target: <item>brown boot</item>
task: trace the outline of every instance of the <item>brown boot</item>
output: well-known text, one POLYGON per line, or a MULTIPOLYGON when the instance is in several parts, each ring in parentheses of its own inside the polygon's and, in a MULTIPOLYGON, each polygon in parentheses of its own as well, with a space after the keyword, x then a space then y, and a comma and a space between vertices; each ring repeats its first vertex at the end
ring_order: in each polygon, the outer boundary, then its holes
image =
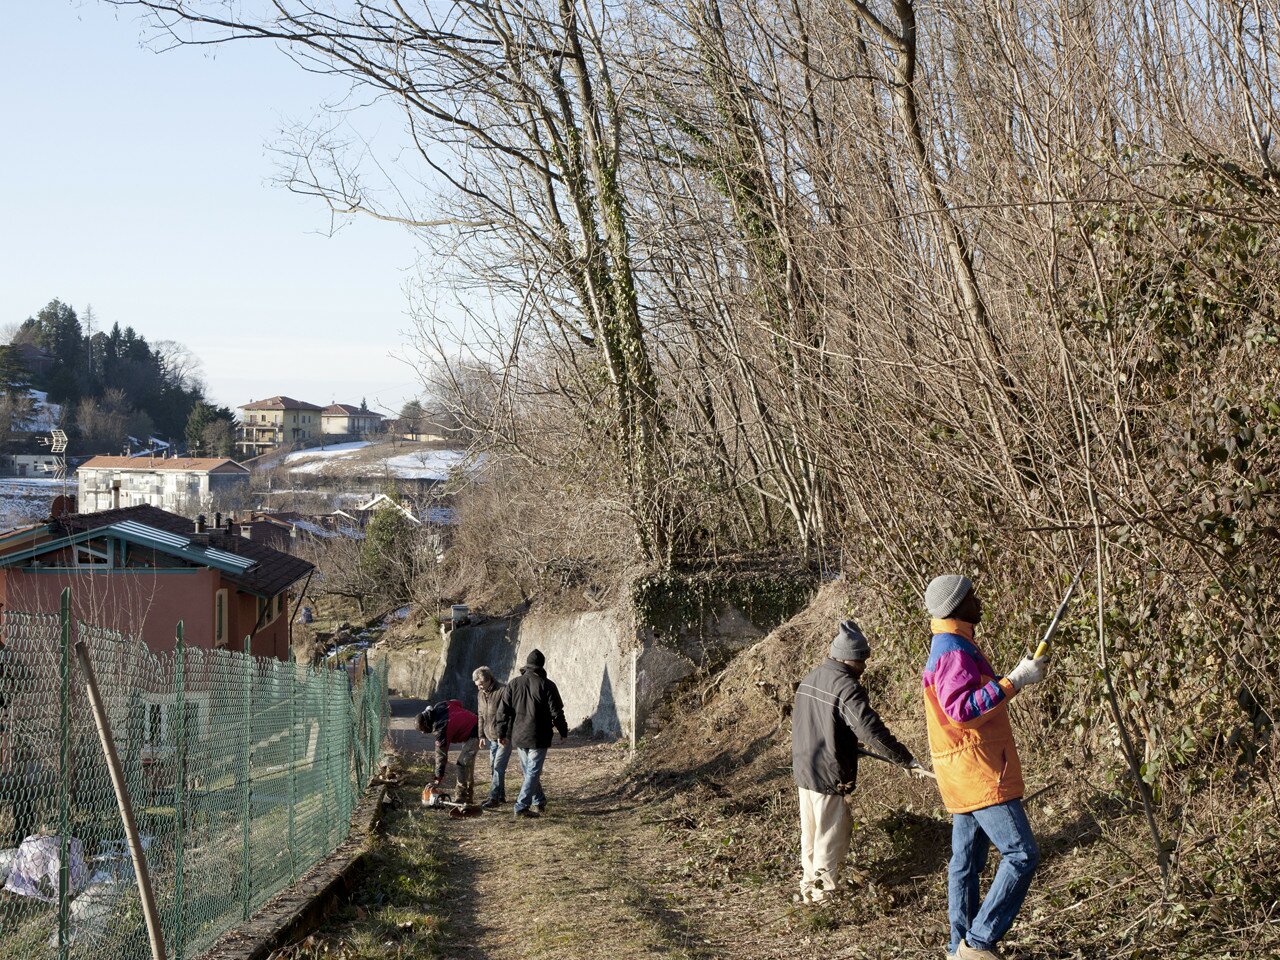
POLYGON ((968 946, 966 942, 962 940, 955 955, 956 960, 1005 960, 998 950, 994 948, 989 950, 985 949, 979 949, 968 946))

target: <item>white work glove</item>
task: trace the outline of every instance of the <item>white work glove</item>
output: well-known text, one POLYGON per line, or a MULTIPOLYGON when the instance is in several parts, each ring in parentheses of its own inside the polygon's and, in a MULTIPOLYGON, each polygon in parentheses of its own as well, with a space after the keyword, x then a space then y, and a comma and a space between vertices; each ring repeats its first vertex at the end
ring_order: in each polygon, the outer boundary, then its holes
POLYGON ((919 779, 930 779, 930 774, 919 762, 913 759, 908 766, 907 770, 910 776, 919 779))
POLYGON ((1016 692, 1027 686, 1041 682, 1045 677, 1048 664, 1048 654, 1038 658, 1026 657, 1018 663, 1015 667, 1007 676, 1016 692))

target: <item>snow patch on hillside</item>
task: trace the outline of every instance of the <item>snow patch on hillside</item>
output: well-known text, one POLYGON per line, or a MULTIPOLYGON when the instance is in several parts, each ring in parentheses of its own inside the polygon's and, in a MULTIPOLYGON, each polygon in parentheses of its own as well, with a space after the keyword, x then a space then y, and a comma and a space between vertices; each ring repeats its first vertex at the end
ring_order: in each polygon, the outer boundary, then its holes
POLYGON ((442 480, 447 479, 451 471, 462 466, 466 459, 466 452, 461 450, 431 450, 388 458, 385 462, 386 467, 395 476, 402 479, 429 479, 442 480))
POLYGON ((339 456, 348 452, 362 449, 370 445, 369 441, 354 441, 330 445, 323 448, 311 448, 292 452, 286 455, 285 460, 290 461, 339 456))

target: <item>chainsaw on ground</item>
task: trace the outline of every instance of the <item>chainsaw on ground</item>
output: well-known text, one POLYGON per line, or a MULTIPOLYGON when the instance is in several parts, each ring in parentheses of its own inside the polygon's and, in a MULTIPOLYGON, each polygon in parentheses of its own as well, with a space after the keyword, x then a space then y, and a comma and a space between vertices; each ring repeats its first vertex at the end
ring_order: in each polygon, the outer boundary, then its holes
POLYGON ((439 784, 431 783, 423 790, 421 802, 422 806, 431 809, 448 809, 450 816, 457 818, 473 817, 482 815, 483 811, 479 805, 473 804, 466 804, 450 799, 446 791, 439 784))

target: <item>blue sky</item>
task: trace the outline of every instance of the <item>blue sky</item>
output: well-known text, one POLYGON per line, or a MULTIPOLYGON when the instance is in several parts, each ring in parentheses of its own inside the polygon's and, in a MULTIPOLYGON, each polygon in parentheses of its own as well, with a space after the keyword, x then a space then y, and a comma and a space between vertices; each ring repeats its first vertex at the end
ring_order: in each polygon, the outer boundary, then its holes
MULTIPOLYGON (((181 339, 202 358, 210 395, 230 406, 280 393, 319 403, 368 401, 392 410, 420 391, 413 371, 391 355, 405 355, 406 285, 415 278, 415 240, 399 226, 359 220, 329 237, 327 210, 270 182, 277 165, 270 148, 284 128, 311 119, 324 101, 344 92, 335 81, 304 73, 273 46, 243 43, 157 53, 143 46, 144 29, 131 10, 117 10, 92 0, 25 0, 8 9, 0 39, 0 109, 8 134, 0 151, 0 179, 7 192, 0 219, 0 325, 23 320, 56 296, 81 311, 91 303, 99 325, 131 324, 150 339, 181 339)), ((395 115, 364 115, 362 133, 377 143, 400 135, 395 115)))

